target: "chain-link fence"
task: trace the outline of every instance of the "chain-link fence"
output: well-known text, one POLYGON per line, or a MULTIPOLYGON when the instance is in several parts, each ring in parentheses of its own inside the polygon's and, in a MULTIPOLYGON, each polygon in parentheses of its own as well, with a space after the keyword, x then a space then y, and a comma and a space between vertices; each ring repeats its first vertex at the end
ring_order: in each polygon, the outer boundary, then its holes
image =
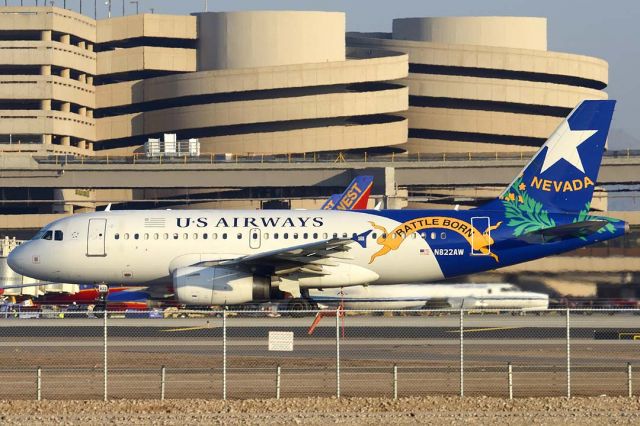
POLYGON ((518 397, 559 396, 635 395, 640 384, 634 370, 640 367, 640 310, 607 310, 562 309, 531 312, 517 311, 309 311, 292 313, 264 311, 171 311, 94 313, 73 312, 73 316, 47 313, 7 314, 0 318, 0 351, 1 399, 43 399, 204 398, 211 399, 276 398, 314 396, 336 396, 391 397, 442 395, 518 397))

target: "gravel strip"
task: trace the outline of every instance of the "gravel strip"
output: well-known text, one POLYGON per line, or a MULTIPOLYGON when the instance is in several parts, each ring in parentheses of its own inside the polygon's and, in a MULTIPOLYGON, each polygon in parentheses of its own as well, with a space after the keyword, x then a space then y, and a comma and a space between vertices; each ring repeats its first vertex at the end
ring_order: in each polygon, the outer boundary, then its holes
POLYGON ((152 424, 156 425, 209 424, 242 425, 247 424, 299 424, 324 425, 328 423, 345 424, 466 424, 486 424, 497 421, 503 424, 571 424, 590 425, 613 424, 640 424, 640 398, 606 397, 588 398, 524 398, 511 401, 499 398, 477 397, 456 398, 447 397, 404 398, 396 400, 377 398, 310 398, 271 400, 174 400, 161 401, 145 400, 119 400, 107 402, 93 401, 1 401, 0 425, 24 425, 62 423, 69 425, 121 424, 152 424))

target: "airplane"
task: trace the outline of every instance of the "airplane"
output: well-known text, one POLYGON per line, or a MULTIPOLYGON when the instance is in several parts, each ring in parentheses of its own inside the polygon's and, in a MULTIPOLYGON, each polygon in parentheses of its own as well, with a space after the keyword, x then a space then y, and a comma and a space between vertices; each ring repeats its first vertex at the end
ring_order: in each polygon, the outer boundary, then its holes
POLYGON ((308 289, 440 281, 446 278, 490 270, 565 252, 620 236, 628 231, 628 224, 618 219, 591 215, 589 209, 615 104, 612 100, 587 100, 580 103, 558 127, 533 158, 497 198, 471 210, 435 210, 269 211, 217 210, 114 211, 79 214, 55 221, 41 229, 34 238, 12 251, 8 259, 9 266, 17 272, 38 279, 57 282, 161 286, 172 287, 179 302, 190 306, 228 305, 269 300, 292 288, 298 288, 303 300, 308 300, 308 289))
POLYGON ((363 176, 358 176, 352 180, 343 193, 339 194, 334 194, 329 197, 321 207, 321 210, 362 210, 366 208, 373 185, 373 176, 361 175, 363 176))
POLYGON ((439 308, 466 309, 476 308, 481 309, 504 309, 543 310, 549 307, 549 296, 543 293, 529 292, 523 291, 513 284, 499 283, 497 284, 406 284, 371 286, 354 286, 337 289, 309 289, 309 298, 322 308, 341 306, 345 309, 362 310, 439 308))

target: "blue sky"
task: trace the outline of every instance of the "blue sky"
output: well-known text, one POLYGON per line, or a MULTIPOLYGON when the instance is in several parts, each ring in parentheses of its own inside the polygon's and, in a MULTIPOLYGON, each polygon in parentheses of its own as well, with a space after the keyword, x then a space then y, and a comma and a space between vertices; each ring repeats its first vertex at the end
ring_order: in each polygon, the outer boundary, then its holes
MULTIPOLYGON (((381 1, 373 0, 208 0, 209 11, 285 9, 290 10, 326 10, 347 12, 347 29, 351 31, 390 31, 393 17, 486 15, 537 16, 548 18, 548 49, 601 57, 610 63, 609 86, 606 90, 612 99, 618 100, 610 141, 610 148, 617 149, 633 148, 640 149, 640 79, 638 70, 640 66, 640 0, 444 0, 440 1, 410 0, 381 1)), ((204 10, 205 0, 139 0, 140 12, 154 8, 156 13, 186 14, 204 10)), ((113 0, 113 15, 122 15, 123 0, 113 0)), ((93 0, 83 0, 83 12, 93 15, 93 0)), ((98 0, 98 17, 106 16, 105 0, 98 0)), ((134 13, 136 6, 124 0, 127 14, 134 13)), ((67 7, 78 9, 79 0, 67 0, 67 7)), ((19 0, 8 0, 10 4, 19 4, 19 0)), ((24 0, 26 4, 33 4, 36 0, 24 0)), ((56 0, 56 5, 61 6, 64 0, 56 0)))

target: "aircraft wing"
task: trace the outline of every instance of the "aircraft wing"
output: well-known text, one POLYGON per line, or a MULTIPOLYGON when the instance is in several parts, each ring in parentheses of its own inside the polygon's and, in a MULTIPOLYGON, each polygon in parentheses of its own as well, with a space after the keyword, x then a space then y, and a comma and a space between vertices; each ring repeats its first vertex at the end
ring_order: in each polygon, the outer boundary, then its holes
POLYGON ((336 266, 336 260, 352 258, 348 253, 351 244, 365 240, 367 232, 354 238, 335 238, 298 245, 276 250, 268 251, 245 256, 234 259, 225 260, 200 262, 191 266, 222 267, 236 267, 253 271, 263 271, 276 275, 285 275, 296 272, 324 274, 322 266, 336 266))
POLYGON ((540 229, 523 234, 522 238, 529 240, 533 239, 537 240, 541 239, 545 242, 551 242, 571 238, 576 238, 585 237, 592 234, 608 224, 609 222, 605 220, 588 220, 559 226, 551 228, 540 229))

